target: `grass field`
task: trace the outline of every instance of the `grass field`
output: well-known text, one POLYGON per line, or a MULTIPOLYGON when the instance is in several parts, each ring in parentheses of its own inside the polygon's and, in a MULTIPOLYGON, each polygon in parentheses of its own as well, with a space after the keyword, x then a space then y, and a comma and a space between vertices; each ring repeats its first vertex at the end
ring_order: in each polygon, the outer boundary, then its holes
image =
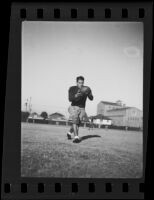
POLYGON ((86 128, 80 128, 80 136, 82 137, 82 141, 77 144, 73 143, 72 140, 67 140, 66 134, 68 129, 68 127, 63 126, 21 123, 21 131, 21 176, 28 177, 63 177, 67 178, 72 177, 77 178, 138 178, 142 176, 142 132, 115 130, 95 129, 90 131, 86 128))

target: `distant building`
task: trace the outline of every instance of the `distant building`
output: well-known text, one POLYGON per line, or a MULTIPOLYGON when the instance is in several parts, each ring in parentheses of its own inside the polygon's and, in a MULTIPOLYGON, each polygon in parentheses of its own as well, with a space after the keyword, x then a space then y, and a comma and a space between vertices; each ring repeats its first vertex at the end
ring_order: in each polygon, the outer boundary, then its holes
POLYGON ((118 126, 133 127, 138 128, 142 128, 143 126, 143 113, 140 109, 133 107, 126 107, 126 105, 121 103, 123 102, 119 100, 118 101, 114 103, 115 102, 102 101, 98 104, 97 109, 97 114, 101 114, 105 116, 110 118, 112 121, 112 125, 118 126))
POLYGON ((102 102, 98 103, 97 108, 97 114, 101 114, 105 116, 107 115, 107 111, 113 109, 119 108, 123 107, 122 102, 123 101, 118 100, 118 101, 114 103, 115 102, 104 101, 100 101, 102 102))
POLYGON ((56 112, 57 113, 50 114, 48 117, 48 119, 53 120, 63 120, 61 121, 66 120, 66 118, 63 114, 56 112))
POLYGON ((35 113, 31 113, 27 119, 27 122, 34 123, 35 123, 39 121, 40 122, 44 120, 45 119, 38 114, 34 112, 35 113))
POLYGON ((100 114, 92 117, 93 119, 93 123, 99 125, 111 125, 112 121, 109 117, 104 116, 100 114))
POLYGON ((31 113, 28 118, 29 119, 43 119, 43 117, 42 117, 36 113, 34 112, 35 113, 31 113))
POLYGON ((112 120, 112 124, 118 126, 124 126, 129 127, 142 128, 143 126, 143 113, 140 109, 133 107, 124 107, 122 108, 112 109, 107 111, 107 116, 111 118, 112 120))
POLYGON ((29 118, 33 118, 34 119, 39 117, 39 115, 35 112, 31 113, 29 116, 29 118))

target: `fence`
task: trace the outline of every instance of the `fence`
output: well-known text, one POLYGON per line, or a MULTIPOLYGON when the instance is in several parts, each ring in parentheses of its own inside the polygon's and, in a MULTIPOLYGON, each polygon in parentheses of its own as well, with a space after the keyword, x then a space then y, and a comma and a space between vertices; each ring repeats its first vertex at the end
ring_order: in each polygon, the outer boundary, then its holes
MULTIPOLYGON (((24 119, 23 121, 23 119, 20 121, 25 122, 31 123, 42 124, 49 124, 54 125, 67 126, 71 126, 72 124, 72 122, 70 121, 63 121, 53 120, 43 119, 45 120, 41 119, 35 119, 29 118, 28 120, 24 119)), ((128 130, 135 131, 139 131, 143 130, 139 127, 127 127, 123 126, 107 125, 103 125, 93 124, 93 126, 91 127, 96 128, 111 129, 122 130, 126 130, 130 131, 128 130)), ((90 128, 91 126, 92 125, 88 122, 84 123, 81 123, 80 127, 81 125, 81 127, 90 128)))

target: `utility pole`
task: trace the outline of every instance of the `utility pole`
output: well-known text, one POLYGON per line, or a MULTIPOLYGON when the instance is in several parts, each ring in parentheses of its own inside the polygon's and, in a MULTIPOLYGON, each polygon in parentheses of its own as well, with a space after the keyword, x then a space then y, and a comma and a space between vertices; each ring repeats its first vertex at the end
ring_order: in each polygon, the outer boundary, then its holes
POLYGON ((25 103, 26 113, 27 111, 28 104, 28 100, 27 98, 25 103))
POLYGON ((31 102, 32 98, 30 96, 29 106, 29 110, 30 114, 32 110, 32 106, 31 102))

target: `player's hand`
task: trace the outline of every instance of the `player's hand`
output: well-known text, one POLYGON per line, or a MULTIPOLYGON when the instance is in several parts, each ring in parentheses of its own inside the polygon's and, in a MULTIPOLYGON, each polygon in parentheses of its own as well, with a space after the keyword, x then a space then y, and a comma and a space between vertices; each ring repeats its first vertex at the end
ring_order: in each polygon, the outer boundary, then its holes
POLYGON ((92 92, 90 88, 88 88, 86 92, 87 96, 88 95, 92 94, 92 92))
POLYGON ((75 98, 77 98, 83 95, 82 94, 81 92, 77 92, 75 95, 75 98))
POLYGON ((85 95, 89 95, 91 93, 91 89, 87 86, 83 86, 81 89, 81 93, 83 93, 85 95))

